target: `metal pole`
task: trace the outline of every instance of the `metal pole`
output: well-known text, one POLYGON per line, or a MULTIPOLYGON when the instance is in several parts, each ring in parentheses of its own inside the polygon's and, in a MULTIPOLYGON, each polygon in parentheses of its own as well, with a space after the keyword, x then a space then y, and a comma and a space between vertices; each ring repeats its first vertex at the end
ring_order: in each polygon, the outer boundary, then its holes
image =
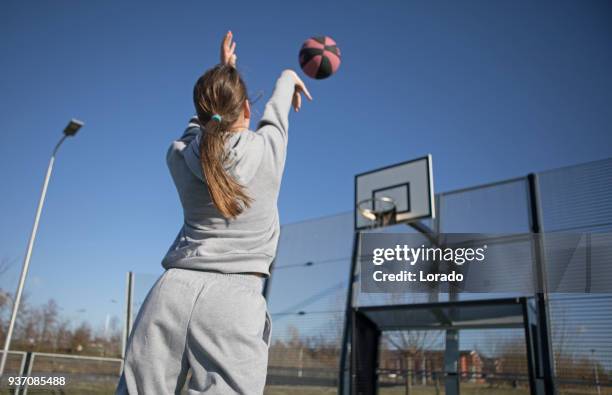
MULTIPOLYGON (((460 376, 458 370, 458 361, 460 356, 459 349, 459 332, 454 329, 446 329, 444 363, 445 389, 447 394, 455 395, 460 393, 460 376)), ((407 224, 423 235, 434 245, 438 247, 445 247, 440 239, 440 234, 439 219, 434 221, 435 230, 431 229, 424 224, 417 222, 407 224)), ((457 290, 453 287, 449 288, 449 300, 454 301, 458 300, 457 290)))
POLYGON ((0 380, 3 376, 5 367, 16 320, 25 282, 28 272, 32 252, 38 228, 40 218, 45 199, 49 181, 51 176, 56 154, 59 148, 67 136, 65 134, 57 144, 51 156, 44 181, 42 190, 36 213, 32 231, 29 240, 15 297, 10 321, 4 345, 3 353, 0 363, 0 380))
MULTIPOLYGON (((444 369, 445 383, 445 394, 452 395, 456 395, 460 394, 460 375, 458 363, 460 358, 459 341, 459 331, 455 329, 447 329, 445 336, 444 369)), ((456 293, 453 299, 449 294, 449 300, 456 300, 456 293)))
POLYGON ((350 361, 348 361, 348 356, 351 339, 352 317, 353 300, 354 284, 357 278, 356 274, 357 262, 359 259, 359 246, 361 234, 359 231, 355 231, 354 236, 350 271, 349 276, 346 302, 345 309, 345 316, 343 330, 341 351, 339 368, 338 385, 338 395, 346 395, 354 391, 351 387, 352 376, 346 377, 346 373, 350 373, 350 361))
POLYGON ((598 370, 598 366, 594 356, 595 354, 595 349, 591 349, 592 359, 593 363, 594 373, 595 384, 597 391, 597 395, 601 395, 601 388, 599 380, 598 370))
POLYGON ((527 177, 530 208, 530 216, 531 232, 534 238, 535 277, 537 282, 536 296, 535 296, 538 324, 538 332, 541 355, 541 361, 542 369, 540 378, 543 383, 546 395, 555 395, 557 392, 555 382, 555 374, 554 355, 552 347, 550 325, 550 319, 548 307, 548 301, 547 276, 543 227, 538 178, 535 173, 530 173, 527 177))
POLYGON ((122 342, 122 358, 125 358, 126 353, 132 328, 133 306, 134 277, 134 273, 132 271, 128 271, 126 278, 126 302, 125 317, 124 334, 122 342))

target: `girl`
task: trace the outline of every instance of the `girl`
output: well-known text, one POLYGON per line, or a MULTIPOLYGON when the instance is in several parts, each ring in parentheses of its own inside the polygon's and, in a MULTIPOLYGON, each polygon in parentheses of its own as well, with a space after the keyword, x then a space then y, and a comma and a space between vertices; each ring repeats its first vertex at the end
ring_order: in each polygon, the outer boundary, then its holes
POLYGON ((136 319, 128 345, 123 371, 116 394, 163 394, 180 393, 190 369, 192 374, 188 384, 189 394, 262 394, 265 384, 271 325, 265 300, 262 295, 263 278, 269 276, 269 267, 274 257, 279 236, 277 201, 286 155, 289 110, 300 110, 302 93, 311 100, 309 92, 294 71, 286 70, 281 74, 256 131, 249 131, 251 112, 245 84, 236 68, 235 44, 229 31, 222 42, 221 63, 206 72, 195 84, 193 96, 197 117, 192 118, 183 136, 172 143, 167 155, 167 162, 183 207, 184 224, 161 264, 166 270, 150 291, 136 319))

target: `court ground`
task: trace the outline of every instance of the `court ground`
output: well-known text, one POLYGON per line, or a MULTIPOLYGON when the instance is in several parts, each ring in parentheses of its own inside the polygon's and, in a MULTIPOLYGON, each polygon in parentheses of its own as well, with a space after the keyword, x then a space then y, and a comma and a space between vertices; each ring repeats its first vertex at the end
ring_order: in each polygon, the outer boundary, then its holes
MULTIPOLYGON (((270 386, 266 388, 265 395, 337 395, 337 389, 332 387, 313 387, 281 386, 270 386)), ((461 395, 528 395, 530 391, 526 388, 498 388, 475 384, 462 384, 461 389, 461 395)), ((574 389, 560 389, 559 395, 578 395, 597 394, 597 388, 574 389)), ((383 388, 379 389, 378 395, 406 395, 405 388, 401 386, 383 388)), ((435 387, 422 387, 416 386, 411 389, 410 395, 437 395, 435 387)), ((612 395, 612 388, 601 388, 601 395, 612 395)), ((440 389, 439 395, 444 395, 443 389, 440 389)))

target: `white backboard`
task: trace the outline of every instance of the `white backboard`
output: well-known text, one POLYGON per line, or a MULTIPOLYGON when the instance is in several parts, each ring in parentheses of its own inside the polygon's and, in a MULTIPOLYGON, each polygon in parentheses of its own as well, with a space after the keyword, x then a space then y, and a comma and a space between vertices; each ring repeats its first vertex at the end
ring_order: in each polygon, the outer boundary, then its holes
MULTIPOLYGON (((371 209, 375 209, 375 199, 385 197, 393 199, 396 209, 395 223, 403 223, 422 219, 435 217, 434 192, 432 170, 432 161, 431 154, 423 157, 393 165, 359 174, 355 176, 355 207, 358 203, 368 199, 373 199, 371 209)), ((371 221, 364 217, 355 209, 355 229, 359 230, 372 227, 371 221)))

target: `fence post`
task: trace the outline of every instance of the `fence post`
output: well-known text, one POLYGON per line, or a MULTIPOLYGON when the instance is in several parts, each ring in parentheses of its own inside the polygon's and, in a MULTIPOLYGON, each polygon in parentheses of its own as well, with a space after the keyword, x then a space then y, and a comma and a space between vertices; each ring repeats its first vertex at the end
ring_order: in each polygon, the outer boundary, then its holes
POLYGON ((26 357, 26 359, 23 370, 22 377, 26 377, 26 381, 21 385, 20 390, 21 394, 26 395, 27 395, 28 390, 27 377, 29 377, 30 376, 32 372, 33 366, 32 366, 34 358, 34 352, 27 352, 26 357))
POLYGON ((534 238, 535 276, 537 283, 536 295, 535 296, 538 326, 537 333, 539 340, 541 355, 541 366, 542 370, 539 375, 544 385, 545 393, 552 395, 556 394, 554 357, 551 340, 550 321, 548 306, 548 296, 545 251, 545 246, 543 240, 543 233, 542 218, 538 177, 535 173, 530 173, 527 178, 528 180, 528 186, 530 209, 530 218, 531 232, 534 238))
POLYGON ((445 389, 445 394, 450 395, 458 395, 460 392, 460 387, 459 383, 460 379, 459 372, 459 367, 458 365, 460 356, 459 343, 459 331, 455 329, 447 329, 445 339, 444 365, 445 389))
POLYGON ((412 379, 413 361, 411 356, 408 353, 405 355, 406 367, 405 391, 405 395, 411 395, 412 393, 411 388, 412 390, 412 379))
POLYGON ((342 338, 338 383, 338 395, 346 395, 354 391, 351 387, 352 377, 350 377, 348 354, 351 341, 351 328, 353 301, 353 294, 355 283, 357 277, 356 270, 359 257, 359 247, 361 232, 355 231, 354 233, 350 272, 349 274, 347 294, 345 309, 345 314, 342 338), (348 372, 349 377, 346 376, 348 372))
POLYGON ((134 276, 134 272, 128 271, 126 278, 126 296, 125 301, 126 305, 125 312, 125 322, 122 341, 122 358, 124 359, 127 348, 129 337, 132 327, 132 318, 133 298, 134 276))

